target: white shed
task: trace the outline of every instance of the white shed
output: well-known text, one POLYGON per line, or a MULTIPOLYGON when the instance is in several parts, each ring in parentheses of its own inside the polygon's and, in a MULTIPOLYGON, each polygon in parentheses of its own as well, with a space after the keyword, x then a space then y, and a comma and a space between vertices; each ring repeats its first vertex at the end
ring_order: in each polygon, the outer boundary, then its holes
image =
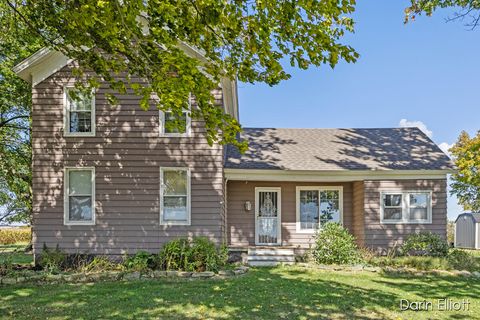
POLYGON ((480 213, 463 213, 458 216, 455 222, 455 247, 460 248, 476 249, 480 249, 480 213))

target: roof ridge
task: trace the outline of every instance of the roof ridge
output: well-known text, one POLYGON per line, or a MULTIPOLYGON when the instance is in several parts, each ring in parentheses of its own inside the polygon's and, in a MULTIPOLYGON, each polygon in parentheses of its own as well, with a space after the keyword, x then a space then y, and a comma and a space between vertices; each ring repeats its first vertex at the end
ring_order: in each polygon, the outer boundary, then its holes
POLYGON ((347 127, 339 128, 310 128, 306 128, 286 127, 243 127, 243 129, 256 129, 258 130, 263 129, 284 130, 399 130, 412 129, 416 129, 421 131, 421 129, 417 127, 359 127, 345 128, 347 127))

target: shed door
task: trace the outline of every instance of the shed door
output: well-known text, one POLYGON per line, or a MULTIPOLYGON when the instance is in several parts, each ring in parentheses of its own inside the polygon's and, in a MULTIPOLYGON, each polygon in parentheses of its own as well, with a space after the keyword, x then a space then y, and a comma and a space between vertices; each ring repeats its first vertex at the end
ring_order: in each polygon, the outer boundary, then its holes
POLYGON ((256 202, 255 206, 256 226, 255 235, 256 233, 256 245, 274 245, 281 244, 281 193, 280 188, 256 188, 256 202))
POLYGON ((475 248, 475 236, 476 238, 475 229, 476 226, 471 216, 465 215, 459 218, 456 223, 455 230, 455 246, 461 248, 475 248))

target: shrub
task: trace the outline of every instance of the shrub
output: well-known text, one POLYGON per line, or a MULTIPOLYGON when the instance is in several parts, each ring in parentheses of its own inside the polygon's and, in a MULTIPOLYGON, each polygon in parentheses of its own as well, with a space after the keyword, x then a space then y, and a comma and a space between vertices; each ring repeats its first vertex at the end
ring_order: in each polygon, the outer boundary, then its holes
POLYGON ((475 271, 480 269, 480 264, 474 256, 466 251, 457 249, 454 249, 449 252, 447 259, 448 263, 451 269, 462 270, 475 271))
POLYGON ((191 244, 189 257, 191 262, 190 266, 192 269, 188 271, 217 271, 226 264, 227 256, 225 247, 223 247, 218 250, 214 243, 208 239, 204 237, 197 237, 199 238, 194 238, 191 244))
POLYGON ((184 270, 189 269, 188 264, 189 260, 190 248, 190 244, 188 240, 184 238, 180 238, 178 239, 172 240, 166 243, 163 247, 159 254, 159 261, 161 269, 170 270, 184 270))
POLYGON ((106 257, 100 256, 95 256, 92 261, 85 265, 82 269, 82 271, 87 272, 97 272, 113 270, 120 270, 124 267, 123 266, 114 262, 110 260, 106 257))
POLYGON ((61 251, 58 244, 54 250, 49 248, 44 244, 41 256, 40 254, 39 264, 42 268, 49 272, 56 273, 65 268, 67 259, 67 255, 61 251))
POLYGON ((312 255, 315 262, 321 264, 352 264, 360 261, 360 255, 354 238, 347 230, 337 223, 327 223, 315 236, 315 243, 312 251, 312 255))
POLYGON ((126 270, 133 271, 145 271, 149 269, 154 269, 157 264, 156 257, 152 254, 148 252, 144 251, 138 251, 135 255, 129 256, 124 260, 123 265, 126 270))
POLYGON ((11 272, 13 269, 13 254, 11 253, 4 253, 6 254, 2 254, 0 261, 0 276, 4 276, 11 272))
POLYGON ((31 240, 31 229, 28 227, 24 227, 20 228, 10 228, 0 229, 0 244, 8 244, 25 243, 29 243, 31 240))
POLYGON ((165 244, 159 254, 159 261, 161 269, 170 270, 197 271, 217 271, 226 264, 228 256, 226 247, 217 248, 213 242, 204 237, 198 237, 190 241, 187 239, 182 238, 173 240, 165 244))
POLYGON ((419 233, 410 235, 403 244, 402 249, 402 254, 407 255, 419 255, 426 256, 445 257, 448 253, 449 246, 448 246, 447 242, 438 235, 430 232, 421 232, 419 233))

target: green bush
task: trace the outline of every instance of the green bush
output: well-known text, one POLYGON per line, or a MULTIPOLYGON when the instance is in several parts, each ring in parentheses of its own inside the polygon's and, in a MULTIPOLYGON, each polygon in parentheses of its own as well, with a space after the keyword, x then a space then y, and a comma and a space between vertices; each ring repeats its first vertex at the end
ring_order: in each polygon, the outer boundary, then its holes
POLYGON ((172 240, 165 244, 159 254, 159 259, 160 267, 165 270, 197 271, 217 271, 225 265, 228 257, 226 247, 217 248, 213 242, 204 237, 196 237, 191 241, 183 238, 172 240))
POLYGON ((172 240, 166 243, 163 247, 159 254, 159 259, 160 267, 165 270, 184 270, 188 269, 189 256, 190 252, 190 244, 188 239, 182 238, 172 240))
POLYGON ((403 255, 417 255, 424 256, 443 257, 447 256, 449 248, 448 243, 438 235, 430 232, 422 232, 410 235, 406 240, 403 245, 401 250, 403 255))
POLYGON ((453 249, 448 253, 447 260, 449 265, 451 269, 462 270, 475 271, 480 270, 480 264, 478 260, 471 254, 463 250, 453 249))
POLYGON ((145 271, 149 269, 155 269, 157 264, 156 257, 152 254, 148 252, 144 251, 138 251, 135 255, 129 256, 124 260, 123 265, 126 270, 133 271, 145 271))
POLYGON ((25 243, 29 243, 31 240, 31 229, 28 227, 23 227, 19 228, 10 228, 0 229, 0 244, 8 244, 25 243))
POLYGON ((4 255, 3 253, 0 262, 0 276, 4 276, 11 272, 13 269, 13 254, 11 253, 5 253, 4 255))
POLYGON ((56 273, 60 271, 65 268, 67 260, 67 255, 62 251, 60 249, 58 245, 53 250, 49 248, 44 244, 42 252, 39 261, 39 265, 45 270, 49 272, 56 273))
POLYGON ((312 252, 312 256, 315 262, 319 264, 350 264, 360 262, 360 256, 358 248, 355 242, 355 238, 344 228, 340 225, 336 223, 327 223, 315 236, 315 243, 312 252))

